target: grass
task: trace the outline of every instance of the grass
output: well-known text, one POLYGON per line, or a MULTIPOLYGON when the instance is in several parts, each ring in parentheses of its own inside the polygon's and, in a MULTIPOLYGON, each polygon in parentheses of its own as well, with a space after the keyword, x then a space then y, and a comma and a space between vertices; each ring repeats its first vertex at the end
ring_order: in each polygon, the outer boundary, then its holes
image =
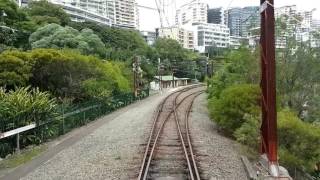
POLYGON ((47 146, 43 145, 39 145, 41 146, 34 146, 23 150, 18 154, 14 154, 11 156, 10 156, 7 158, 0 161, 0 170, 3 169, 7 169, 14 168, 31 160, 35 157, 37 156, 47 149, 47 146))

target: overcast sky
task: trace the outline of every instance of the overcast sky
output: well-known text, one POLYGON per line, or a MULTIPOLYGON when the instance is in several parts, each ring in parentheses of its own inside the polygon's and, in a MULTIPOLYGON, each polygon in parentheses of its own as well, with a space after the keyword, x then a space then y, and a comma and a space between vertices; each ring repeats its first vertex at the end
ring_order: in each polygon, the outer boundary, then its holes
MULTIPOLYGON (((314 19, 320 19, 320 0, 275 0, 275 7, 279 7, 287 5, 297 5, 298 10, 310 10, 314 8, 318 9, 314 13, 314 19)), ((159 17, 157 11, 143 8, 139 8, 140 18, 140 30, 147 30, 154 31, 155 28, 160 26, 160 22, 159 17)), ((259 6, 260 0, 204 0, 201 1, 208 3, 210 8, 215 7, 222 7, 227 8, 231 2, 230 8, 231 7, 257 6, 259 6)), ((166 9, 167 18, 164 19, 164 27, 168 24, 172 25, 174 21, 174 17, 175 11, 178 8, 182 5, 187 3, 192 0, 161 0, 165 1, 166 9)), ((136 0, 139 5, 145 6, 152 7, 156 8, 155 0, 136 0)))

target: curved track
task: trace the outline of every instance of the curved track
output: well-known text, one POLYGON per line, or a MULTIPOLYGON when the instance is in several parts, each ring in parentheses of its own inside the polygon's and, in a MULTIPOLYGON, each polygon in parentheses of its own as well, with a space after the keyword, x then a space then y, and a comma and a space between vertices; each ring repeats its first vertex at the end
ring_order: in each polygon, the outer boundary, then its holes
POLYGON ((194 99, 199 95, 204 92, 204 88, 198 85, 188 87, 175 92, 166 97, 158 107, 146 148, 140 170, 138 180, 155 179, 166 179, 170 178, 179 179, 200 179, 198 168, 195 160, 191 142, 188 124, 189 113, 191 109, 194 99))

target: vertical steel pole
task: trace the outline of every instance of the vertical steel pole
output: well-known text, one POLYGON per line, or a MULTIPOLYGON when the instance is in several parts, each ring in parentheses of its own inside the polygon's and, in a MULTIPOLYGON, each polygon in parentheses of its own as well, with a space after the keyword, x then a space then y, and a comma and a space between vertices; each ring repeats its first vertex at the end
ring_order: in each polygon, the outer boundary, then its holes
MULTIPOLYGON (((262 98, 261 102, 262 106, 262 120, 261 133, 262 137, 261 142, 261 153, 266 154, 269 162, 269 166, 271 171, 273 171, 273 167, 277 167, 277 124, 276 99, 276 95, 275 54, 275 29, 274 6, 273 8, 274 0, 260 0, 261 7, 265 7, 261 13, 261 36, 260 40, 261 48, 261 80, 262 98)), ((275 176, 278 176, 278 172, 272 172, 271 173, 275 176)))

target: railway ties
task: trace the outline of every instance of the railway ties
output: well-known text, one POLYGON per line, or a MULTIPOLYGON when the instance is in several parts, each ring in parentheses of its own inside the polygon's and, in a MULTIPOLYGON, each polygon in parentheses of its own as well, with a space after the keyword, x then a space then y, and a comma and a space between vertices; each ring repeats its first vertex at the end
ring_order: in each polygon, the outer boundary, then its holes
POLYGON ((140 180, 155 179, 193 179, 200 179, 200 177, 194 157, 188 126, 189 113, 194 99, 203 92, 203 87, 199 86, 191 86, 175 92, 166 97, 163 102, 159 105, 150 134, 150 135, 142 163, 138 179, 140 180))

